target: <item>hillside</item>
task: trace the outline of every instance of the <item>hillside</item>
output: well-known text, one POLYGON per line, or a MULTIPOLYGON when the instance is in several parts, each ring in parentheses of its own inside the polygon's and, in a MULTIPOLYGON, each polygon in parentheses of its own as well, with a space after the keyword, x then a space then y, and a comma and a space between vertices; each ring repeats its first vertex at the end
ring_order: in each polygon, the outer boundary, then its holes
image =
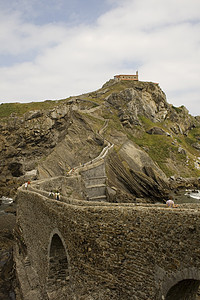
POLYGON ((38 103, 20 104, 0 104, 0 158, 1 162, 0 169, 0 195, 14 196, 17 187, 25 181, 61 175, 66 175, 68 170, 93 159, 101 152, 107 140, 114 145, 112 153, 106 158, 106 167, 108 179, 108 186, 113 187, 117 190, 119 201, 135 201, 136 197, 156 199, 163 196, 170 189, 169 178, 198 178, 200 174, 200 117, 192 117, 184 106, 175 107, 167 102, 165 94, 157 84, 149 82, 131 81, 117 82, 111 79, 98 90, 90 93, 57 101, 47 101, 38 103))

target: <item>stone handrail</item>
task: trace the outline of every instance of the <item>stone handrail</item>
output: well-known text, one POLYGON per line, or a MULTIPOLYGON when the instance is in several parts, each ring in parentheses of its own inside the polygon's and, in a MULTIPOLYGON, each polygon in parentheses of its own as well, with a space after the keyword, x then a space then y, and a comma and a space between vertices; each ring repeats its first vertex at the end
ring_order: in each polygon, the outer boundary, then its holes
MULTIPOLYGON (((170 213, 179 214, 185 211, 187 215, 193 214, 194 213, 199 214, 200 210, 200 205, 196 203, 186 203, 180 204, 178 208, 176 208, 166 209, 166 205, 164 204, 159 203, 155 204, 149 203, 120 203, 100 202, 96 201, 92 202, 89 202, 85 200, 75 199, 71 199, 66 196, 61 195, 61 198, 59 202, 58 200, 49 198, 49 192, 42 190, 40 190, 36 187, 35 186, 34 181, 26 191, 24 184, 20 187, 18 189, 19 195, 24 194, 24 198, 26 198, 25 194, 26 195, 34 195, 42 200, 46 200, 47 202, 52 201, 53 201, 59 205, 70 205, 78 207, 91 207, 89 208, 96 207, 109 207, 115 209, 117 208, 122 210, 122 211, 127 208, 128 209, 132 209, 143 210, 148 211, 148 210, 152 211, 152 210, 156 211, 160 210, 162 211, 166 211, 166 213, 170 213)), ((48 181, 48 179, 44 179, 40 181, 48 181)), ((62 177, 58 177, 61 179, 62 181, 62 177)))

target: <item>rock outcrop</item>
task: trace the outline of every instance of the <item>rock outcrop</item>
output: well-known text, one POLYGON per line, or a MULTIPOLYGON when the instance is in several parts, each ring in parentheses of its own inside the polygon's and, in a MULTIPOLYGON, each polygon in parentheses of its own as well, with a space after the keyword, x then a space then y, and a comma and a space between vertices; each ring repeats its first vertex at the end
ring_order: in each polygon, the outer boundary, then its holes
MULTIPOLYGON (((27 180, 54 176, 65 175, 67 171, 96 157, 104 147, 104 139, 110 140, 117 152, 120 148, 119 156, 124 160, 123 164, 127 173, 123 180, 127 181, 124 186, 130 181, 132 187, 138 185, 132 181, 138 172, 138 177, 148 178, 160 186, 155 179, 160 177, 160 173, 167 175, 183 176, 188 177, 200 175, 197 166, 200 155, 199 144, 199 130, 200 122, 198 117, 192 117, 184 107, 176 108, 169 104, 164 93, 158 85, 150 82, 116 82, 111 80, 97 91, 68 99, 57 101, 48 108, 34 109, 27 106, 25 114, 18 114, 14 111, 6 118, 0 118, 0 158, 1 162, 0 169, 0 195, 14 195, 17 187, 27 180), (139 145, 140 152, 145 153, 145 158, 138 171, 135 163, 137 158, 135 154, 130 157, 125 150, 128 144, 139 145), (152 163, 151 168, 152 172, 148 173, 145 169, 147 161, 152 163), (107 124, 102 135, 100 131, 104 125, 107 119, 107 124), (161 159, 159 152, 164 154, 161 159), (158 152, 155 153, 155 146, 158 152), (161 142, 156 142, 162 138, 161 142), (148 139, 145 134, 149 135, 148 139)), ((147 196, 145 190, 150 189, 141 185, 139 190, 135 191, 135 196, 147 196)), ((116 167, 116 178, 120 178, 116 167)), ((134 192, 131 187, 128 193, 134 192)))
POLYGON ((109 95, 105 100, 119 111, 119 117, 122 122, 128 121, 132 125, 140 125, 140 116, 144 116, 148 118, 154 122, 157 122, 165 119, 171 106, 167 103, 165 94, 163 92, 158 86, 152 83, 138 82, 132 83, 133 87, 125 89, 117 93, 115 92, 109 95))
MULTIPOLYGON (((111 80, 100 89, 94 92, 71 98, 53 102, 47 101, 46 106, 42 105, 34 108, 34 104, 21 105, 22 111, 12 111, 12 105, 7 109, 11 112, 5 115, 4 103, 0 107, 0 196, 14 196, 17 188, 26 181, 40 179, 40 184, 37 188, 47 197, 49 190, 58 189, 68 202, 76 200, 82 206, 83 200, 94 201, 102 201, 122 203, 151 203, 162 202, 171 190, 186 187, 199 187, 200 165, 200 117, 191 117, 185 107, 176 108, 169 104, 164 93, 158 85, 150 82, 118 82, 111 80), (67 177, 71 172, 74 171, 74 177, 67 177), (59 182, 62 175, 63 183, 59 182), (189 180, 183 177, 191 177, 189 180)), ((0 298, 5 297, 4 287, 13 292, 13 287, 8 280, 14 278, 11 253, 13 235, 3 230, 0 235, 3 246, 0 254, 3 264, 0 271, 2 279, 0 283, 0 298)), ((15 238, 25 260, 25 272, 21 272, 21 288, 26 290, 27 273, 29 278, 30 290, 27 299, 39 299, 37 292, 38 282, 33 280, 35 275, 27 256, 27 250, 21 235, 20 228, 15 227, 15 238)), ((1 224, 8 226, 8 222, 12 217, 12 231, 15 224, 15 216, 10 214, 5 223, 4 216, 0 217, 1 224)), ((20 290, 18 295, 20 300, 20 290)))
POLYGON ((143 198, 147 198, 146 202, 154 203, 158 201, 162 202, 162 199, 166 197, 169 187, 167 179, 165 175, 153 162, 144 151, 142 151, 129 142, 128 142, 123 145, 118 154, 113 152, 110 156, 109 154, 108 163, 109 185, 112 186, 118 187, 119 190, 131 195, 133 198, 129 197, 129 201, 118 200, 117 196, 115 197, 115 201, 120 202, 144 202, 143 198))

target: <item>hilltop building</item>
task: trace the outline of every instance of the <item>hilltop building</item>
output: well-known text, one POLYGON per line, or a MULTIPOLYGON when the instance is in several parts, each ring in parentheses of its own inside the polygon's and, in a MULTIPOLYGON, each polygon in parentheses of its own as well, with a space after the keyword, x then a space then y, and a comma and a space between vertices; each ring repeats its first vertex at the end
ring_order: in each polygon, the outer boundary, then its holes
POLYGON ((127 80, 139 81, 138 80, 138 72, 137 70, 135 75, 115 75, 114 78, 116 81, 127 80))

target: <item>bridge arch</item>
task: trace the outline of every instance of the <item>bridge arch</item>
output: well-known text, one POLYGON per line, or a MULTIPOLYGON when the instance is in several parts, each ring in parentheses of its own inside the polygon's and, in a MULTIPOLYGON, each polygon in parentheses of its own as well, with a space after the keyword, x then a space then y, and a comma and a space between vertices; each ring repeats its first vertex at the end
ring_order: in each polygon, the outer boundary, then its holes
MULTIPOLYGON (((66 245, 61 233, 60 233, 58 229, 54 229, 50 236, 50 239, 48 247, 48 266, 47 283, 46 288, 49 299, 54 299, 55 295, 57 296, 62 295, 62 297, 66 294, 70 294, 70 269, 69 256, 68 254, 66 245)), ((63 298, 58 298, 61 299, 63 298)))
POLYGON ((195 300, 199 288, 200 282, 200 270, 196 268, 190 268, 177 272, 172 276, 164 283, 163 284, 160 299, 165 300, 195 300))

